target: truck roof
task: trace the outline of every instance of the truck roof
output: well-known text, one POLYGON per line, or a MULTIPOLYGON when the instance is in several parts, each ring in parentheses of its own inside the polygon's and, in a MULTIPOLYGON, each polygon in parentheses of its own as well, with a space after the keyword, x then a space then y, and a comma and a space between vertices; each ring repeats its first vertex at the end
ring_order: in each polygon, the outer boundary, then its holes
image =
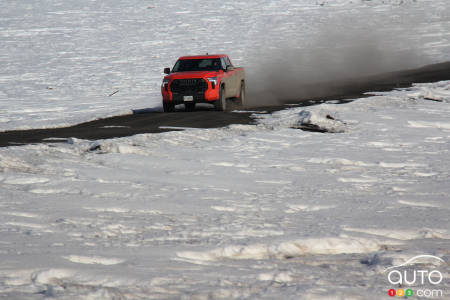
POLYGON ((228 56, 224 54, 223 54, 215 54, 211 55, 205 55, 187 56, 183 56, 178 59, 180 60, 197 59, 217 58, 226 57, 228 56))

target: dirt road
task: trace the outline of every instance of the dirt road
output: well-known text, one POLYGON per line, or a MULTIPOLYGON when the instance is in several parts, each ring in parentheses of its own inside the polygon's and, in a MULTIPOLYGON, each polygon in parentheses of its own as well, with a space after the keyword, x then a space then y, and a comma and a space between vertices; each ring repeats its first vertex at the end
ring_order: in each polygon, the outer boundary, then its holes
MULTIPOLYGON (((102 119, 69 127, 50 129, 23 130, 0 132, 0 147, 46 142, 60 142, 69 137, 92 140, 128 136, 141 133, 157 133, 185 128, 214 128, 226 126, 232 124, 253 124, 252 112, 217 112, 204 108, 194 112, 186 112, 166 113, 147 111, 136 111, 132 114, 102 119)), ((312 91, 311 97, 295 99, 286 99, 282 102, 301 106, 313 105, 329 100, 340 100, 344 102, 357 98, 367 96, 363 94, 372 91, 386 91, 401 87, 409 87, 412 83, 433 82, 444 80, 450 80, 450 62, 446 62, 416 69, 338 82, 329 82, 309 86, 312 91), (321 89, 324 85, 327 89, 321 89)), ((253 107, 248 109, 253 111, 270 112, 286 108, 284 104, 268 107, 253 107)))

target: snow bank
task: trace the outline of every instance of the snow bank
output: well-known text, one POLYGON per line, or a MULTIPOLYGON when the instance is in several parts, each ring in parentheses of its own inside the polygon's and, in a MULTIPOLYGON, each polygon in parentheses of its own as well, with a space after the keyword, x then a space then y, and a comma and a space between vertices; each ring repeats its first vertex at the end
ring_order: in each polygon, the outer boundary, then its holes
POLYGON ((420 99, 436 101, 441 102, 445 102, 450 103, 450 81, 442 81, 437 83, 425 84, 415 84, 410 90, 411 92, 407 95, 413 98, 420 99))
MULTIPOLYGON (((328 103, 311 107, 307 109, 299 108, 289 109, 273 113, 269 116, 265 115, 257 116, 259 123, 269 128, 298 128, 310 131, 314 131, 336 133, 340 133, 358 128, 358 124, 366 122, 370 123, 372 118, 369 114, 376 113, 387 108, 398 109, 406 108, 419 102, 431 100, 442 102, 450 103, 450 81, 442 81, 442 82, 427 84, 415 84, 413 87, 405 89, 398 89, 392 92, 378 92, 370 93, 376 96, 359 100, 345 105, 328 103), (361 112, 366 113, 365 119, 355 120, 352 116, 352 112, 361 112), (342 116, 346 116, 344 120, 342 116)), ((408 126, 412 128, 433 128, 445 130, 450 129, 450 123, 441 121, 419 120, 407 120, 408 126)), ((388 115, 383 115, 383 119, 390 119, 388 115)))
POLYGON ((285 242, 279 244, 269 245, 259 244, 243 246, 229 246, 204 252, 178 252, 177 256, 181 258, 188 259, 192 261, 213 261, 225 259, 252 259, 257 260, 275 258, 284 259, 307 255, 329 255, 359 253, 368 253, 380 250, 384 246, 380 241, 356 238, 322 238, 318 239, 307 239, 285 242))
POLYGON ((314 131, 328 132, 333 133, 340 133, 345 131, 345 123, 341 121, 336 119, 329 114, 325 115, 322 111, 316 112, 311 112, 306 110, 302 110, 299 114, 299 119, 293 127, 293 128, 297 128, 305 130, 314 131))
POLYGON ((321 108, 319 109, 290 109, 273 113, 270 117, 264 116, 258 117, 261 119, 261 123, 273 129, 281 127, 285 127, 301 129, 309 131, 314 131, 336 133, 343 133, 346 129, 346 123, 333 116, 333 113, 321 108))

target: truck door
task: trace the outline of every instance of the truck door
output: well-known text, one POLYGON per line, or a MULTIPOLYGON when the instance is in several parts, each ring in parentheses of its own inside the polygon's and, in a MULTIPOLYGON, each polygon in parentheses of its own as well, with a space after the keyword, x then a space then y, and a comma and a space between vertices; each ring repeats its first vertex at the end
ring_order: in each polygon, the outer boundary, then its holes
MULTIPOLYGON (((237 81, 238 79, 236 75, 236 71, 232 70, 234 71, 230 71, 226 72, 225 76, 227 77, 226 84, 226 96, 227 98, 234 97, 238 94, 237 89, 237 81)), ((222 59, 221 57, 222 63, 225 67, 225 71, 228 66, 232 66, 231 63, 227 57, 223 57, 222 59)))

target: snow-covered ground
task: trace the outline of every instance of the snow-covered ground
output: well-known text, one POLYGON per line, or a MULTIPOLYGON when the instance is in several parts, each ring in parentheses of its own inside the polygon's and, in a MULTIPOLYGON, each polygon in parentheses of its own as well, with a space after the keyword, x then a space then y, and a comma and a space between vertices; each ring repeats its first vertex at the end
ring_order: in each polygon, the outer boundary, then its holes
MULTIPOLYGON (((269 115, 259 115, 259 125, 233 125, 225 128, 151 134, 101 141, 70 140, 61 144, 42 144, 0 149, 0 298, 5 299, 388 299, 387 289, 398 288, 387 283, 385 269, 403 262, 416 255, 431 254, 450 262, 450 118, 450 80, 384 93, 345 104, 328 103, 313 107, 288 109, 269 115), (301 122, 309 122, 338 133, 317 133, 293 129, 301 122)), ((446 279, 437 287, 447 294, 439 299, 449 299, 450 290, 448 265, 439 265, 446 279)), ((433 265, 421 264, 425 269, 433 265)))
MULTIPOLYGON (((329 103, 307 108, 292 108, 269 115, 257 115, 258 125, 234 125, 224 128, 151 134, 101 141, 68 139, 66 143, 0 148, 0 299, 388 299, 387 290, 395 287, 387 282, 385 268, 403 263, 415 255, 432 254, 450 263, 450 80, 398 90, 340 105, 329 103), (296 127, 316 125, 331 133, 305 132, 296 127)), ((95 0, 62 1, 56 0, 0 1, 0 130, 60 126, 160 105, 159 87, 162 67, 170 66, 179 55, 224 51, 248 70, 249 88, 256 89, 262 74, 270 78, 287 69, 297 78, 308 80, 366 73, 450 60, 450 12, 448 0, 272 0, 227 1, 95 0), (283 69, 274 69, 273 58, 283 69), (294 57, 301 65, 288 64, 294 57)), ((445 277, 439 286, 424 286, 446 292, 442 299, 450 299, 449 264, 421 264, 423 268, 439 267, 445 277)))
POLYGON ((323 80, 328 73, 340 77, 347 75, 358 75, 363 71, 378 71, 403 68, 450 60, 450 10, 448 0, 266 0, 228 1, 214 0, 204 1, 128 0, 79 0, 75 1, 55 0, 13 1, 3 0, 0 5, 0 130, 52 127, 67 125, 113 115, 129 113, 134 109, 160 108, 160 87, 163 67, 172 66, 178 56, 189 54, 223 52, 229 54, 236 64, 247 67, 250 89, 258 89, 260 75, 270 78, 279 76, 278 72, 287 73, 285 68, 273 73, 274 64, 288 66, 292 76, 308 80, 323 80), (293 53, 301 54, 296 60, 292 60, 293 53))

